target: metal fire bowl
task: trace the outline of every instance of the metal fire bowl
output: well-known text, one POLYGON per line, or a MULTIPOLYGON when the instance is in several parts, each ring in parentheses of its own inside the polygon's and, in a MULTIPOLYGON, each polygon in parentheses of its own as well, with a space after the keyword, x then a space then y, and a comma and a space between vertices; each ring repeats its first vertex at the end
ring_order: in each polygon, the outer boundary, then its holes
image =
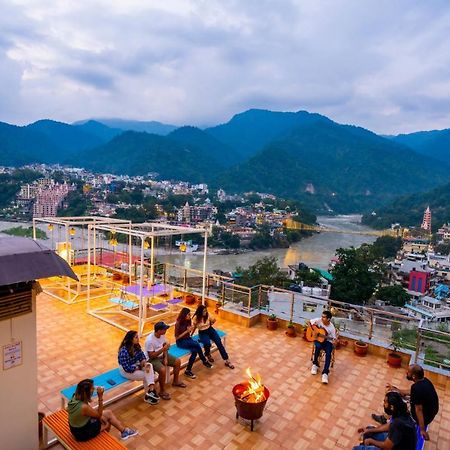
POLYGON ((249 387, 249 383, 247 382, 235 385, 232 391, 235 399, 235 403, 237 411, 237 415, 245 419, 253 421, 262 417, 265 406, 268 399, 270 395, 270 392, 265 386, 264 389, 265 400, 260 402, 254 403, 246 402, 241 400, 240 397, 245 390, 249 387))

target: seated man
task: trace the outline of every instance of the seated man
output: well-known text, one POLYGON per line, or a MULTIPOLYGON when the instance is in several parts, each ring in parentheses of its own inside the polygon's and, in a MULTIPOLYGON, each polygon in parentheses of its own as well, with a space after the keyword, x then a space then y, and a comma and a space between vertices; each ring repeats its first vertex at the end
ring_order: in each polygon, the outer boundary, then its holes
POLYGON ((358 428, 358 432, 363 433, 363 440, 362 444, 354 447, 353 450, 375 450, 379 448, 389 450, 415 450, 416 446, 416 435, 415 424, 408 411, 407 405, 398 392, 388 392, 385 397, 384 402, 384 409, 386 414, 392 416, 391 423, 375 427, 358 428))
POLYGON ((159 396, 164 400, 168 400, 171 398, 169 393, 165 391, 166 374, 170 367, 174 367, 173 374, 173 386, 185 388, 186 384, 179 381, 179 375, 181 364, 181 360, 172 356, 168 353, 170 346, 164 334, 170 326, 161 321, 155 324, 154 328, 154 332, 147 337, 145 343, 145 350, 154 369, 159 375, 159 379, 158 380, 160 388, 159 396))
POLYGON ((322 342, 314 341, 314 349, 313 364, 311 370, 311 374, 315 375, 318 373, 319 365, 318 360, 321 350, 324 350, 325 354, 325 362, 322 374, 322 383, 328 384, 329 369, 330 367, 333 348, 337 341, 337 335, 335 327, 331 322, 332 314, 329 310, 323 312, 321 318, 311 319, 310 321, 310 325, 315 325, 325 330, 326 332, 325 340, 322 342))
MULTIPOLYGON (((388 391, 396 391, 404 398, 410 396, 411 413, 414 420, 419 428, 420 434, 424 440, 430 440, 427 429, 428 425, 432 422, 439 410, 439 401, 437 393, 431 381, 425 377, 423 368, 420 365, 415 364, 408 366, 406 377, 409 381, 414 381, 410 389, 402 390, 388 384, 386 387, 388 391)), ((384 416, 380 416, 373 414, 371 418, 383 424, 388 421, 384 416)))

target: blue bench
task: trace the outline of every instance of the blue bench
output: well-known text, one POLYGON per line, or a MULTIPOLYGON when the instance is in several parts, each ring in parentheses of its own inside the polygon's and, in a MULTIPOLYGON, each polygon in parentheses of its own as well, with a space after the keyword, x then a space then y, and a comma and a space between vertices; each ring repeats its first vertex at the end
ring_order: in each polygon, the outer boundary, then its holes
MULTIPOLYGON (((98 375, 92 378, 94 382, 94 386, 103 386, 106 393, 126 383, 130 383, 134 384, 131 388, 104 401, 105 406, 140 390, 143 389, 143 385, 141 381, 138 382, 127 379, 120 374, 119 368, 115 368, 104 373, 98 375)), ((66 402, 70 400, 75 392, 77 384, 75 384, 60 391, 62 408, 64 409, 66 402)), ((168 352, 173 356, 180 359, 190 354, 189 350, 179 348, 176 344, 172 344, 168 352)), ((226 333, 221 330, 216 330, 225 345, 226 333)), ((217 350, 217 348, 214 344, 211 351, 217 350)), ((155 383, 158 378, 158 373, 155 373, 155 383)), ((182 365, 182 368, 188 364, 186 360, 182 365)), ((192 337, 198 340, 198 333, 192 337)), ((94 390, 93 398, 98 394, 94 390)), ((200 343, 202 347, 204 346, 200 343)))
MULTIPOLYGON (((103 386, 106 393, 128 382, 133 383, 136 383, 124 377, 120 373, 119 368, 115 368, 92 378, 94 382, 94 386, 103 386)), ((77 384, 75 384, 60 391, 62 408, 64 408, 66 401, 70 400, 75 392, 77 384)), ((111 398, 104 402, 105 405, 138 391, 143 388, 141 381, 138 386, 134 386, 128 390, 118 395, 111 398)), ((94 392, 93 397, 97 396, 96 390, 94 392)))
MULTIPOLYGON (((182 358, 186 356, 190 355, 190 351, 179 347, 175 344, 172 344, 169 350, 169 354, 175 357, 176 358, 182 358)), ((217 332, 220 338, 221 338, 225 345, 226 334, 224 331, 216 329, 217 332)), ((194 340, 198 340, 198 334, 195 334, 193 337, 194 340)), ((213 346, 211 351, 217 350, 217 346, 213 346)), ((202 348, 203 348, 203 343, 199 342, 202 348)))

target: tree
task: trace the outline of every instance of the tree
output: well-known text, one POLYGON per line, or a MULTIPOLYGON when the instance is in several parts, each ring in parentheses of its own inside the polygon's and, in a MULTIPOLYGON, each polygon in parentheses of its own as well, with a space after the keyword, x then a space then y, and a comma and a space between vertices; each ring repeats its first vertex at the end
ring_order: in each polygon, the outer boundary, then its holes
POLYGON ((281 287, 289 281, 286 275, 281 270, 278 265, 275 257, 264 257, 246 269, 240 267, 236 267, 236 272, 242 274, 238 284, 251 287, 261 284, 272 286, 281 287))
POLYGON ((398 236, 398 238, 390 236, 380 236, 376 240, 372 245, 372 249, 374 257, 379 258, 391 258, 395 257, 397 253, 402 247, 402 238, 398 236))
POLYGON ((407 301, 409 301, 411 297, 401 285, 395 285, 391 286, 386 286, 378 288, 376 294, 375 294, 377 299, 382 300, 388 302, 394 306, 403 307, 407 301))
POLYGON ((321 280, 320 274, 311 269, 302 267, 296 270, 295 278, 294 279, 295 283, 300 284, 302 281, 305 285, 310 286, 320 286, 321 280))
POLYGON ((369 300, 381 278, 381 271, 379 267, 379 260, 374 259, 372 254, 370 245, 363 245, 357 249, 353 247, 349 248, 339 248, 336 252, 339 262, 332 270, 333 279, 330 297, 335 300, 356 304, 361 304, 369 300))

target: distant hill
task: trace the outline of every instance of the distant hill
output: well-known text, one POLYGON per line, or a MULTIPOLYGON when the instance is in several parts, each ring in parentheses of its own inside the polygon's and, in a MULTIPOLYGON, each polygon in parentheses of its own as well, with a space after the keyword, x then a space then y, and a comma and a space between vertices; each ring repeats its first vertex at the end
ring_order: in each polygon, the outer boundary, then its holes
POLYGON ((281 136, 297 125, 319 122, 327 122, 331 120, 322 115, 309 113, 305 111, 293 112, 275 112, 266 110, 252 109, 236 115, 227 123, 206 129, 205 131, 234 150, 238 159, 236 162, 240 162, 245 160, 264 148, 268 144, 275 139, 281 136))
POLYGON ((186 145, 196 147, 201 151, 208 155, 222 165, 224 168, 232 166, 236 162, 237 156, 236 151, 221 142, 209 134, 195 127, 185 126, 177 129, 169 134, 168 137, 186 145))
POLYGON ((58 150, 58 154, 46 158, 52 162, 61 162, 69 154, 95 147, 105 142, 94 134, 90 133, 81 127, 76 127, 65 123, 48 120, 40 120, 29 125, 25 128, 39 132, 47 137, 47 138, 58 150))
POLYGON ((140 132, 128 131, 118 136, 108 143, 93 150, 79 154, 77 157, 78 165, 102 172, 108 172, 117 174, 142 175, 152 172, 157 172, 163 179, 175 179, 195 182, 204 181, 206 174, 215 174, 224 167, 212 156, 199 146, 184 143, 168 137, 140 132))
POLYGON ((48 139, 47 136, 36 130, 0 122, 0 165, 9 166, 19 166, 33 162, 37 162, 41 163, 46 161, 46 155, 54 156, 57 155, 58 149, 51 140, 48 139))
POLYGON ((443 129, 445 130, 423 131, 407 134, 401 134, 397 136, 391 136, 390 138, 396 142, 400 143, 409 147, 421 154, 437 159, 446 163, 450 162, 450 129, 443 129))
POLYGON ((363 223, 378 229, 387 228, 394 223, 399 223, 403 226, 414 226, 419 227, 422 222, 424 211, 429 205, 432 213, 432 227, 434 232, 445 223, 450 222, 450 182, 427 192, 414 194, 398 198, 388 205, 375 210, 373 213, 364 215, 362 219, 363 223))
POLYGON ((101 124, 88 123, 79 126, 75 126, 50 120, 41 120, 25 126, 17 126, 4 123, 0 123, 0 165, 20 166, 31 163, 63 163, 71 156, 81 151, 94 148, 108 141, 122 130, 112 130, 101 124))
POLYGON ((123 132, 123 130, 116 128, 111 128, 99 122, 92 120, 90 120, 83 123, 75 125, 76 126, 97 137, 103 142, 105 143, 112 139, 123 132))
MULTIPOLYGON (((119 129, 125 131, 132 131, 145 132, 164 136, 175 130, 177 126, 166 124, 160 122, 154 121, 144 121, 130 120, 114 118, 95 118, 94 121, 105 125, 111 128, 119 129)), ((76 125, 83 124, 91 120, 84 120, 73 123, 76 125)))
POLYGON ((336 124, 328 119, 306 122, 290 130, 282 137, 272 142, 247 161, 217 176, 214 183, 232 191, 245 191, 254 190, 268 192, 288 198, 298 198, 323 210, 329 207, 336 212, 347 212, 362 211, 388 202, 399 195, 431 188, 450 180, 450 169, 417 154, 409 149, 361 128, 336 124), (305 191, 313 189, 313 195, 305 191))

